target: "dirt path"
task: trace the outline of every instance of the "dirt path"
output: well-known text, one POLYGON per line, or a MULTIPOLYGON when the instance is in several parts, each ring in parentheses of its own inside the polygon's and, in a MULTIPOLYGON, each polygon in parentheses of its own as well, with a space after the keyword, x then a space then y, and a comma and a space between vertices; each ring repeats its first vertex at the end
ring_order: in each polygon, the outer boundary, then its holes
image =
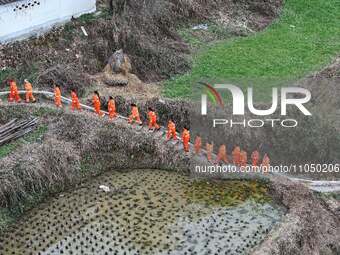
MULTIPOLYGON (((263 175, 262 173, 244 173, 238 168, 232 165, 226 165, 220 167, 232 167, 238 171, 234 173, 229 172, 218 177, 230 179, 267 179, 275 178, 275 176, 283 176, 294 182, 301 183, 306 186, 310 189, 314 191, 323 192, 335 192, 340 191, 340 181, 329 181, 315 180, 315 181, 298 178, 290 177, 286 175, 276 173, 272 173, 267 175, 263 175)), ((188 158, 190 156, 195 157, 195 161, 204 165, 214 165, 206 160, 206 152, 205 150, 199 155, 187 154, 188 158)), ((47 98, 53 100, 54 96, 54 92, 44 91, 34 91, 34 95, 41 95, 47 98)), ((164 135, 166 131, 166 127, 161 127, 161 129, 153 134, 161 139, 165 139, 164 135)), ((183 150, 183 146, 180 138, 180 134, 178 134, 179 140, 174 142, 175 141, 169 141, 174 145, 176 145, 178 150, 183 150)), ((94 108, 84 104, 80 104, 82 108, 92 112, 94 112, 94 108)), ((147 131, 148 128, 144 126, 140 127, 135 127, 137 132, 147 131)), ((126 122, 128 118, 120 115, 118 115, 117 121, 126 122)), ((63 104, 64 103, 70 104, 72 102, 70 98, 62 97, 63 104)), ((192 174, 196 176, 204 176, 208 173, 203 173, 203 174, 195 172, 192 169, 192 174)), ((0 92, 0 96, 6 96, 10 92, 6 91, 4 92, 0 92)), ((194 148, 192 143, 190 144, 191 150, 192 152, 194 148)), ((25 91, 19 91, 20 94, 25 94, 25 91)), ((213 160, 216 160, 216 155, 213 155, 213 160)), ((107 115, 108 115, 108 112, 103 112, 107 115)), ((214 174, 210 172, 209 175, 214 174)))

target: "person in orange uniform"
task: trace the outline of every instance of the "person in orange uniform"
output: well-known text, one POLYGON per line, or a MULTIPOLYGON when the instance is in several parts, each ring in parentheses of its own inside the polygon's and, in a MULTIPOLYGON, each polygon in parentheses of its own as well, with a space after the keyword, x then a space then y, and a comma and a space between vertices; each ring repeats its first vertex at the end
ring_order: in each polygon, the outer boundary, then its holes
POLYGON ((150 107, 148 108, 149 112, 148 110, 149 125, 149 129, 150 131, 153 127, 155 130, 159 130, 160 128, 160 127, 157 122, 157 115, 154 110, 154 109, 150 107))
POLYGON ((16 82, 14 80, 10 80, 9 82, 10 88, 9 101, 9 102, 13 102, 14 100, 19 103, 21 100, 21 98, 20 98, 16 82))
POLYGON ((54 91, 54 97, 55 97, 54 99, 56 107, 60 108, 62 107, 61 94, 61 90, 59 85, 55 84, 54 91))
POLYGON ((75 90, 73 88, 71 91, 72 104, 71 105, 71 110, 74 111, 74 109, 81 110, 81 108, 79 100, 75 90))
POLYGON ((116 107, 115 102, 112 96, 109 97, 108 106, 109 118, 112 119, 116 118, 117 116, 116 107))
POLYGON ((202 140, 200 134, 198 134, 195 139, 194 145, 195 153, 198 154, 201 152, 202 140))
POLYGON ((228 163, 228 160, 226 147, 224 144, 220 146, 217 157, 216 162, 217 164, 221 162, 222 160, 224 163, 228 163))
POLYGON ((184 127, 182 135, 182 138, 184 150, 185 152, 189 152, 189 148, 190 136, 190 132, 188 128, 184 127))
POLYGON ((131 106, 131 114, 130 114, 128 122, 131 124, 134 122, 136 122, 140 125, 142 125, 142 123, 140 117, 138 108, 136 104, 132 103, 131 106))
POLYGON ((256 167, 257 165, 258 167, 258 163, 260 156, 259 152, 256 150, 251 154, 252 166, 256 167))
POLYGON ((247 166, 247 162, 248 160, 247 156, 247 152, 242 150, 240 153, 240 166, 245 167, 247 166))
POLYGON ((268 173, 270 165, 270 160, 267 154, 265 154, 263 158, 262 165, 261 163, 262 169, 262 170, 264 173, 268 173))
POLYGON ((33 95, 33 90, 32 85, 26 78, 24 81, 24 87, 26 91, 26 103, 29 103, 32 99, 32 102, 36 102, 36 100, 33 95))
POLYGON ((207 143, 206 145, 207 157, 208 161, 211 161, 212 159, 213 145, 214 147, 213 143, 207 143))
POLYGON ((240 155, 241 151, 239 146, 235 147, 232 153, 233 160, 233 164, 239 166, 240 164, 240 155))
POLYGON ((101 108, 100 96, 98 92, 99 91, 94 91, 94 94, 92 100, 93 106, 95 110, 95 111, 101 118, 104 115, 102 111, 101 113, 100 107, 101 108))
POLYGON ((177 140, 177 136, 175 123, 171 120, 173 119, 169 120, 168 125, 167 135, 167 139, 168 141, 172 138, 174 139, 172 140, 177 140))

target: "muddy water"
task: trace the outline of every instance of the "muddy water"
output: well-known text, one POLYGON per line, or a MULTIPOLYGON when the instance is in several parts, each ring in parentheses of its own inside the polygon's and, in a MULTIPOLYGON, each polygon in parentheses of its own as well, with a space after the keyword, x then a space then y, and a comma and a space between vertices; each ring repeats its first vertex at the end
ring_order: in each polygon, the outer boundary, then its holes
POLYGON ((266 187, 254 182, 210 182, 194 181, 186 177, 173 172, 150 170, 135 170, 126 172, 111 172, 92 180, 81 187, 71 192, 62 194, 28 213, 9 231, 0 237, 0 248, 1 254, 102 254, 211 254, 248 254, 252 248, 260 243, 272 227, 280 220, 283 213, 279 208, 272 204, 267 194, 266 187), (99 185, 107 185, 110 189, 109 193, 99 189, 99 185))

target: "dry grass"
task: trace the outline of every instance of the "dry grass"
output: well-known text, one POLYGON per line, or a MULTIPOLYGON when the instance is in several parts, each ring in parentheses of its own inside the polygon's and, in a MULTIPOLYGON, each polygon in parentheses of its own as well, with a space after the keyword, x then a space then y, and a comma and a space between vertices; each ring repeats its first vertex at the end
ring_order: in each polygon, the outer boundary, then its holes
POLYGON ((73 151, 73 144, 51 138, 45 140, 43 144, 34 143, 24 145, 19 150, 15 151, 10 155, 0 160, 0 180, 1 184, 0 191, 0 206, 7 206, 14 205, 23 200, 29 195, 47 190, 53 191, 55 189, 63 186, 72 182, 78 171, 79 163, 79 157, 73 151))
POLYGON ((71 87, 76 87, 81 93, 91 85, 85 73, 93 75, 103 70, 108 59, 115 50, 122 49, 127 53, 132 61, 133 72, 145 81, 158 81, 186 71, 190 69, 189 47, 181 38, 177 31, 179 27, 204 22, 214 22, 219 19, 219 13, 227 14, 231 20, 246 17, 250 19, 249 23, 259 28, 263 28, 263 23, 267 24, 276 16, 282 0, 259 1, 234 1, 230 0, 226 1, 220 0, 212 1, 154 0, 148 1, 132 0, 128 1, 118 0, 114 2, 114 13, 110 16, 105 8, 100 15, 85 15, 39 38, 20 42, 0 48, 0 69, 7 66, 7 71, 0 73, 0 80, 16 77, 21 84, 24 78, 28 78, 38 87, 48 88, 51 79, 67 90, 71 87), (79 26, 85 26, 89 36, 84 38, 79 26))
MULTIPOLYGON (((186 169, 182 156, 174 154, 173 147, 161 149, 162 145, 154 136, 146 131, 139 133, 134 130, 126 123, 114 123, 106 119, 101 119, 92 113, 84 112, 80 113, 61 112, 63 113, 43 111, 37 104, 30 108, 24 107, 16 107, 18 112, 15 116, 22 116, 47 114, 47 118, 43 121, 49 124, 47 133, 39 143, 23 144, 13 151, 7 156, 0 159, 0 206, 13 207, 24 201, 33 194, 40 194, 62 190, 71 185, 77 184, 87 177, 101 173, 106 170, 115 169, 155 168, 174 169, 179 168, 186 169)), ((10 106, 0 110, 0 114, 10 113, 15 108, 10 106)))

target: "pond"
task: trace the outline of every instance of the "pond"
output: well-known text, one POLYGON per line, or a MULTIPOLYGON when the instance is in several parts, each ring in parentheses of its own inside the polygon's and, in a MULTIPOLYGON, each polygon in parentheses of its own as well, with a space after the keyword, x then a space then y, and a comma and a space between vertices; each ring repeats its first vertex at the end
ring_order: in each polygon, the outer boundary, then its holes
POLYGON ((12 228, 0 237, 0 254, 38 254, 42 255, 59 254, 197 254, 247 254, 264 239, 267 234, 282 218, 284 211, 272 202, 265 185, 256 182, 234 181, 211 181, 195 180, 175 172, 156 170, 123 170, 110 172, 90 180, 74 190, 59 195, 38 206, 24 215, 12 228), (102 185, 109 187, 110 191, 105 191, 98 187, 102 185))

